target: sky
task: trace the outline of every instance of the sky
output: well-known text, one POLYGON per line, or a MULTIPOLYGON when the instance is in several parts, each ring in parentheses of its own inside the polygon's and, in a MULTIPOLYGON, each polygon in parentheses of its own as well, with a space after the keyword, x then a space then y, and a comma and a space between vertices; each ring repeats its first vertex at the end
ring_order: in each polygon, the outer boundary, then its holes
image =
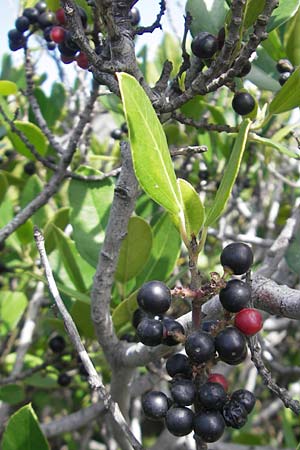
MULTIPOLYGON (((3 54, 9 52, 7 37, 7 32, 14 27, 14 22, 18 15, 19 7, 19 0, 0 0, 0 5, 2 6, 0 20, 0 59, 2 59, 3 54)), ((165 30, 173 33, 175 32, 182 37, 183 29, 184 0, 167 0, 167 12, 164 17, 162 23, 165 30)), ((141 14, 141 25, 145 26, 150 24, 154 21, 159 10, 159 0, 138 0, 137 6, 141 14)), ((138 39, 137 51, 144 43, 149 43, 150 57, 154 54, 156 49, 160 42, 163 34, 161 30, 156 30, 151 34, 146 34, 138 39)), ((39 69, 42 73, 47 66, 48 80, 46 84, 50 85, 57 76, 55 64, 48 58, 41 58, 39 69)), ((13 52, 13 57, 17 63, 22 63, 22 51, 13 52)), ((72 73, 72 65, 66 68, 68 72, 72 73)))

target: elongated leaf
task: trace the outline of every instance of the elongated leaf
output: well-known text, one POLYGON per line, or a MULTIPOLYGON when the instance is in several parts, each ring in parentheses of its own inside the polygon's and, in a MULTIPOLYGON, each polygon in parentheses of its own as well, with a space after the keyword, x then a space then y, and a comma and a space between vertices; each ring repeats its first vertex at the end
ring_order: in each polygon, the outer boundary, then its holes
POLYGON ((287 264, 292 271, 298 275, 300 275, 300 238, 298 235, 289 245, 285 254, 285 257, 287 264))
POLYGON ((58 210, 55 214, 46 225, 44 231, 45 242, 45 246, 47 254, 49 254, 54 250, 55 246, 55 240, 52 229, 51 224, 55 225, 63 231, 68 224, 69 222, 69 216, 70 208, 66 207, 58 210))
MULTIPOLYGON (((35 174, 30 176, 27 181, 24 188, 21 193, 20 206, 23 208, 29 204, 43 189, 43 185, 39 177, 35 174)), ((49 219, 51 212, 51 207, 47 204, 39 209, 32 217, 34 224, 42 228, 44 224, 49 219)))
POLYGON ((22 386, 15 384, 11 384, 4 386, 0 387, 0 400, 13 405, 21 402, 24 401, 25 397, 25 392, 23 386, 22 386))
MULTIPOLYGON (((33 144, 36 150, 40 155, 44 156, 46 152, 47 148, 47 142, 45 137, 41 131, 37 126, 32 123, 28 122, 15 121, 14 124, 18 130, 22 132, 26 137, 31 144, 33 144)), ((29 159, 34 160, 35 158, 27 147, 15 133, 8 131, 8 136, 10 140, 16 151, 27 157, 29 159)))
POLYGON ((18 90, 17 86, 14 82, 6 80, 0 80, 0 95, 5 96, 16 94, 18 90))
MULTIPOLYGON (((113 199, 114 183, 109 179, 98 182, 91 182, 87 183, 79 180, 71 180, 68 193, 71 209, 70 222, 73 228, 72 237, 81 256, 93 267, 97 267, 99 252, 104 239, 106 226, 108 221, 109 211, 113 199)), ((84 175, 100 175, 100 172, 90 168, 84 167, 78 172, 84 175)))
POLYGON ((60 7, 60 1, 58 0, 46 0, 47 5, 50 10, 53 11, 57 11, 60 7))
POLYGON ((114 311, 112 317, 113 323, 117 331, 122 328, 126 324, 131 322, 133 313, 138 307, 137 300, 137 292, 139 291, 135 291, 126 299, 121 302, 114 311))
POLYGON ((16 327, 24 312, 27 306, 28 301, 24 293, 15 291, 13 292, 5 291, 1 291, 0 302, 0 316, 1 320, 0 325, 0 335, 5 335, 16 327))
POLYGON ((130 75, 123 73, 119 73, 118 77, 124 109, 128 125, 134 168, 138 180, 141 186, 152 199, 161 205, 168 211, 178 217, 181 210, 180 196, 172 163, 165 135, 162 127, 148 97, 137 81, 130 75))
POLYGON ((2 202, 5 197, 6 192, 8 187, 8 184, 6 176, 2 173, 0 171, 0 203, 2 202))
POLYGON ((225 20, 226 15, 228 11, 228 7, 225 0, 188 0, 186 6, 186 11, 190 13, 193 19, 191 27, 191 32, 193 37, 201 31, 207 31, 213 34, 218 34, 219 30, 224 26, 225 20))
POLYGON ((138 276, 136 280, 136 288, 138 288, 147 281, 153 280, 166 281, 173 270, 180 252, 181 245, 181 241, 179 233, 172 221, 168 213, 164 213, 155 224, 152 231, 153 237, 153 243, 150 256, 148 261, 142 272, 138 276))
POLYGON ((246 144, 251 122, 249 119, 245 119, 242 123, 235 141, 234 146, 232 151, 219 187, 213 204, 209 211, 205 222, 205 226, 207 227, 213 224, 219 217, 222 213, 226 207, 227 202, 231 193, 235 180, 238 174, 246 144))
POLYGON ((300 63, 300 41, 299 37, 300 21, 300 9, 298 9, 298 11, 291 24, 291 29, 289 32, 287 41, 285 46, 286 50, 286 54, 289 59, 294 66, 298 66, 300 63))
POLYGON ((279 27, 294 16, 296 13, 300 5, 300 1, 298 0, 283 0, 285 1, 280 1, 278 7, 274 10, 269 23, 267 27, 267 31, 269 32, 274 29, 279 27))
POLYGON ((275 96, 272 101, 269 107, 269 115, 282 113, 293 109, 300 106, 300 67, 298 67, 288 79, 281 88, 275 96))
POLYGON ((249 141, 256 142, 264 145, 268 147, 271 147, 277 150, 281 153, 286 155, 292 158, 299 159, 300 155, 289 150, 288 148, 272 139, 265 138, 254 134, 250 134, 252 135, 249 135, 249 141))
POLYGON ((191 184, 185 180, 181 179, 177 179, 182 198, 183 207, 185 220, 185 227, 188 238, 191 239, 192 234, 197 236, 203 224, 205 215, 205 211, 198 193, 195 190, 191 184))
POLYGON ((10 419, 4 433, 2 444, 2 449, 5 450, 51 450, 41 430, 32 406, 29 404, 18 410, 10 419))
POLYGON ((259 14, 263 11, 265 4, 265 0, 250 0, 247 2, 246 9, 244 23, 244 28, 249 28, 256 20, 259 14))
POLYGON ((71 313, 72 317, 81 336, 90 339, 95 339, 95 332, 93 323, 91 317, 91 307, 90 303, 84 302, 77 300, 74 304, 71 309, 71 313))
POLYGON ((121 246, 118 263, 115 274, 116 279, 121 282, 124 283, 137 275, 143 268, 149 257, 152 245, 152 235, 151 228, 145 220, 139 217, 132 217, 129 221, 127 235, 123 241, 121 246))

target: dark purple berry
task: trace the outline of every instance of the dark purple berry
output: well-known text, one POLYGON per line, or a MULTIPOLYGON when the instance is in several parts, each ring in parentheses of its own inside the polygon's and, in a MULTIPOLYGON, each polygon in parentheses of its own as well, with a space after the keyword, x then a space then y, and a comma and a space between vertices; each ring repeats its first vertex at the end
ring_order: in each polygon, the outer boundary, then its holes
POLYGON ((30 23, 33 24, 37 22, 39 18, 39 13, 37 9, 35 8, 25 8, 23 12, 23 16, 27 17, 30 23))
POLYGON ((182 375, 186 377, 191 377, 192 373, 192 371, 187 356, 178 353, 169 357, 166 363, 166 370, 170 377, 173 377, 177 375, 182 375))
POLYGON ((225 391, 222 385, 218 383, 211 382, 207 382, 200 386, 198 394, 201 405, 206 409, 211 410, 221 410, 227 400, 227 396, 225 391))
POLYGON ((251 298, 251 290, 250 285, 240 280, 234 279, 227 282, 226 287, 221 290, 219 294, 220 301, 224 309, 228 310, 227 311, 236 313, 247 307, 249 302, 251 298))
POLYGON ((132 325, 136 330, 139 324, 143 319, 148 317, 147 313, 145 313, 142 309, 138 308, 134 311, 132 319, 132 325))
POLYGON ((161 322, 155 319, 145 318, 139 324, 137 329, 137 333, 140 340, 144 345, 151 346, 156 346, 162 343, 163 335, 163 326, 161 322))
POLYGON ((22 33, 16 29, 11 29, 10 31, 9 29, 8 36, 9 40, 13 42, 18 42, 25 39, 22 33))
POLYGON ((48 26, 50 27, 46 27, 43 31, 44 38, 47 42, 51 42, 52 40, 50 36, 50 34, 53 28, 53 26, 48 26))
POLYGON ((196 331, 187 336, 185 347, 186 352, 189 357, 195 362, 200 363, 205 362, 213 358, 215 351, 214 339, 209 333, 196 331))
POLYGON ((171 293, 169 288, 163 283, 159 281, 150 281, 142 286, 137 295, 137 301, 140 307, 140 308, 153 314, 158 314, 165 313, 169 309, 171 302, 171 293))
POLYGON ((253 97, 248 93, 246 92, 239 92, 237 93, 236 93, 232 101, 232 106, 235 112, 240 115, 247 115, 253 111, 255 107, 255 101, 253 97))
POLYGON ((246 341, 245 337, 237 328, 233 327, 227 327, 218 333, 215 339, 215 347, 219 355, 220 359, 230 364, 236 364, 239 359, 245 356, 246 348, 246 341))
POLYGON ((117 128, 117 129, 112 130, 110 134, 111 137, 116 140, 121 140, 123 136, 122 130, 117 128))
POLYGON ((202 412, 196 415, 194 419, 194 430, 197 435, 205 442, 209 442, 209 443, 217 441, 222 435, 224 431, 225 427, 225 423, 223 418, 220 412, 216 411, 205 411, 207 412, 202 412))
POLYGON ((178 345, 179 341, 175 338, 177 333, 179 337, 185 334, 185 332, 183 326, 177 321, 173 319, 169 318, 165 318, 162 320, 163 326, 163 339, 162 343, 165 345, 171 346, 178 345))
POLYGON ((138 9, 139 8, 133 7, 129 13, 129 15, 130 21, 132 26, 137 26, 139 24, 141 17, 140 18, 140 13, 138 9))
POLYGON ((27 175, 31 175, 35 174, 36 170, 36 167, 34 162, 32 161, 30 161, 24 165, 24 171, 27 175))
POLYGON ((78 51, 78 50, 71 49, 69 46, 67 46, 65 42, 63 42, 58 45, 59 52, 60 50, 61 55, 68 57, 72 57, 75 56, 78 51))
POLYGON ((66 345, 65 340, 62 336, 58 335, 52 338, 51 338, 48 344, 50 349, 55 353, 60 353, 64 350, 66 345))
POLYGON ((290 73, 294 71, 294 67, 291 62, 287 59, 280 59, 277 64, 276 67, 277 71, 281 73, 289 72, 290 73))
POLYGON ((218 325, 219 321, 217 320, 207 320, 202 322, 202 331, 208 332, 209 333, 218 325))
POLYGON ((56 22, 56 17, 54 13, 49 11, 43 13, 38 16, 38 22, 41 28, 44 29, 55 24, 56 22))
POLYGON ((28 18, 24 16, 21 16, 16 19, 15 24, 16 29, 22 33, 28 30, 30 25, 30 22, 28 18))
POLYGON ((21 41, 13 41, 9 40, 9 47, 11 51, 16 51, 22 48, 24 48, 25 42, 26 42, 25 38, 21 41))
POLYGON ((247 61, 244 65, 239 72, 237 76, 239 77, 243 77, 250 73, 252 66, 250 62, 251 61, 247 61))
POLYGON ((56 46, 55 42, 48 42, 47 45, 48 50, 52 51, 53 50, 57 47, 56 46))
POLYGON ((159 391, 152 391, 145 394, 142 398, 142 407, 145 415, 150 419, 155 420, 159 420, 165 417, 169 408, 169 402, 167 396, 163 393, 159 391))
POLYGON ((58 377, 57 382, 59 385, 64 386, 64 387, 69 385, 71 381, 71 377, 66 373, 61 373, 58 377))
POLYGON ((188 406, 193 404, 195 399, 196 394, 196 390, 194 382, 192 380, 184 379, 179 379, 175 380, 171 387, 171 393, 175 403, 181 406, 188 406))
POLYGON ((253 393, 245 389, 241 389, 236 391, 235 390, 232 394, 231 399, 232 400, 236 401, 243 405, 249 415, 255 406, 256 400, 256 399, 253 393))
POLYGON ((40 1, 35 4, 34 8, 38 10, 39 14, 40 14, 46 11, 47 9, 47 3, 44 1, 40 1))
POLYGON ((218 43, 218 39, 214 36, 211 34, 207 32, 200 32, 193 40, 191 44, 191 48, 194 55, 202 59, 207 59, 211 58, 215 54, 218 49, 219 44, 218 43))
POLYGON ((281 75, 280 75, 278 80, 281 86, 283 86, 288 79, 290 78, 291 74, 290 72, 283 72, 285 73, 281 73, 281 75))
POLYGON ((236 429, 238 429, 242 428, 245 424, 247 420, 247 412, 244 406, 239 402, 235 400, 231 400, 225 404, 223 408, 223 415, 226 425, 236 429))
POLYGON ((192 431, 193 427, 193 423, 194 413, 189 409, 185 407, 174 407, 169 409, 166 415, 166 421, 165 419, 166 426, 170 433, 176 436, 183 436, 187 435, 192 431))
POLYGON ((240 275, 246 273, 250 268, 253 262, 253 254, 251 248, 246 244, 240 242, 236 243, 233 243, 226 246, 223 250, 221 254, 221 262, 222 266, 228 268, 236 275, 240 275))
POLYGON ((122 123, 121 127, 121 131, 126 134, 128 134, 128 127, 126 122, 122 123))

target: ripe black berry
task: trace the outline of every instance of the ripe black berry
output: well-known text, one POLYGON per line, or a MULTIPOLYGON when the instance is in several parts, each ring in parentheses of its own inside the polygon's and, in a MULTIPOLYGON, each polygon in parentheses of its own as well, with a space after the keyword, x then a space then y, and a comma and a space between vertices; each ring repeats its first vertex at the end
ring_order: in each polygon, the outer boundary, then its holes
POLYGON ((219 354, 220 359, 231 364, 236 364, 239 359, 240 358, 244 357, 246 349, 246 340, 243 334, 239 330, 234 327, 227 327, 218 333, 215 339, 215 347, 219 354))
POLYGON ((290 72, 290 73, 294 71, 294 68, 291 62, 287 59, 280 59, 277 64, 276 67, 277 71, 281 73, 290 72))
POLYGON ((67 386, 69 385, 71 381, 71 377, 67 374, 66 373, 62 373, 58 376, 57 383, 62 386, 67 386))
POLYGON ((240 115, 247 115, 253 111, 255 106, 255 101, 253 97, 248 93, 244 92, 240 92, 236 94, 235 95, 232 102, 232 106, 235 112, 240 115))
POLYGON ((62 336, 58 335, 50 339, 49 344, 48 344, 50 349, 55 353, 60 353, 64 350, 66 345, 65 340, 62 336))
POLYGON ((144 345, 152 346, 156 346, 162 343, 163 335, 163 327, 162 322, 154 319, 146 318, 139 323, 137 330, 137 333, 140 340, 144 345))
POLYGON ((41 28, 43 29, 50 26, 55 24, 56 18, 55 14, 49 11, 43 13, 38 16, 38 22, 41 28))
POLYGON ((44 1, 40 1, 36 3, 34 7, 36 8, 34 9, 37 9, 40 14, 46 11, 47 9, 47 3, 44 1))
POLYGON ((167 396, 163 393, 159 391, 152 391, 145 394, 142 398, 142 407, 144 412, 147 417, 153 420, 159 420, 166 416, 167 412, 169 408, 169 404, 167 396))
POLYGON ((194 55, 200 58, 205 59, 211 58, 216 52, 218 49, 218 41, 216 37, 211 34, 207 32, 200 32, 193 40, 191 44, 191 48, 194 55))
POLYGON ((240 280, 234 279, 227 282, 226 287, 221 290, 219 294, 220 301, 224 309, 230 312, 237 312, 247 307, 248 303, 251 298, 251 290, 250 285, 240 280))
POLYGON ((231 427, 234 428, 239 429, 244 426, 247 420, 247 412, 244 406, 239 402, 235 400, 231 400, 225 404, 223 408, 223 415, 226 425, 231 427))
POLYGON ((117 129, 112 130, 112 132, 110 134, 111 137, 116 140, 121 140, 123 135, 122 130, 117 128, 117 129))
POLYGON ((23 16, 27 17, 30 23, 32 24, 36 23, 39 18, 39 13, 37 9, 35 8, 25 8, 23 12, 23 16))
POLYGON ((281 86, 283 86, 288 79, 290 78, 291 74, 290 72, 284 72, 283 74, 282 72, 278 80, 281 86))
POLYGON ((223 418, 219 411, 209 411, 207 412, 202 412, 196 415, 194 419, 194 430, 197 435, 205 442, 214 442, 218 440, 222 435, 224 431, 225 427, 225 423, 223 418))
POLYGON ((174 407, 169 409, 166 415, 166 419, 165 421, 167 429, 175 436, 183 436, 187 435, 191 432, 193 428, 193 424, 194 414, 191 410, 185 407, 174 407))
POLYGON ((23 39, 24 39, 24 37, 22 33, 16 29, 11 29, 10 31, 9 29, 8 36, 9 40, 13 42, 17 42, 23 39))
POLYGON ((24 32, 28 30, 30 25, 30 22, 28 18, 24 16, 21 16, 16 19, 15 24, 16 29, 21 32, 24 32))
POLYGON ((78 7, 79 13, 81 20, 83 28, 86 28, 87 26, 87 22, 88 18, 86 12, 82 7, 78 7))
POLYGON ((247 61, 241 69, 239 73, 238 72, 238 77, 243 77, 247 75, 249 73, 250 73, 252 67, 250 61, 247 61))
POLYGON ((154 314, 158 314, 165 313, 169 309, 171 302, 171 293, 169 288, 163 283, 159 281, 151 281, 144 284, 139 291, 137 297, 137 301, 140 307, 144 310, 154 314))
POLYGON ((128 133, 128 127, 126 122, 122 123, 121 127, 121 131, 126 134, 128 133))
POLYGON ((175 402, 176 403, 181 406, 187 406, 192 405, 195 399, 196 394, 196 390, 194 382, 192 380, 184 379, 178 379, 172 384, 171 389, 171 393, 173 398, 175 402))
POLYGON ((214 327, 218 325, 219 321, 217 320, 207 320, 202 322, 202 331, 204 331, 210 333, 213 329, 214 327))
POLYGON ((142 309, 138 308, 134 311, 132 319, 132 325, 136 330, 139 324, 144 318, 148 317, 147 313, 145 313, 142 309))
POLYGON ((130 21, 132 26, 137 26, 139 24, 141 17, 140 18, 140 13, 138 9, 139 8, 133 7, 129 13, 129 15, 130 21))
POLYGON ((187 338, 185 345, 185 349, 188 356, 194 361, 198 363, 205 362, 212 358, 214 356, 215 350, 214 339, 209 333, 205 332, 197 332, 197 331, 190 334, 187 338))
POLYGON ((75 56, 78 51, 77 49, 71 48, 65 43, 67 42, 63 42, 58 45, 59 52, 60 50, 61 55, 68 57, 72 57, 75 56))
POLYGON ((55 42, 48 42, 47 45, 48 50, 52 51, 53 50, 57 47, 56 46, 55 42))
POLYGON ((24 165, 24 172, 28 175, 33 175, 36 171, 36 167, 34 162, 32 161, 29 162, 24 165))
POLYGON ((248 414, 252 411, 255 405, 256 401, 256 399, 253 393, 245 389, 242 389, 235 391, 232 393, 231 400, 234 400, 238 402, 243 405, 246 410, 248 414))
POLYGON ((226 392, 221 384, 212 382, 208 382, 199 387, 199 399, 201 403, 205 409, 214 410, 221 410, 227 399, 226 392))
POLYGON ((251 266, 253 262, 253 254, 251 248, 247 245, 243 243, 239 242, 237 243, 233 243, 226 246, 223 250, 221 254, 221 262, 222 266, 228 268, 236 275, 240 275, 247 272, 251 266))
POLYGON ((165 345, 172 346, 176 345, 180 342, 176 339, 176 334, 178 334, 178 336, 184 335, 185 333, 183 326, 177 321, 173 319, 169 318, 165 318, 162 320, 163 326, 163 339, 162 343, 165 345))
POLYGON ((187 377, 190 377, 192 373, 188 358, 185 355, 181 354, 176 354, 169 357, 166 363, 166 370, 170 377, 174 377, 176 375, 183 375, 187 377))

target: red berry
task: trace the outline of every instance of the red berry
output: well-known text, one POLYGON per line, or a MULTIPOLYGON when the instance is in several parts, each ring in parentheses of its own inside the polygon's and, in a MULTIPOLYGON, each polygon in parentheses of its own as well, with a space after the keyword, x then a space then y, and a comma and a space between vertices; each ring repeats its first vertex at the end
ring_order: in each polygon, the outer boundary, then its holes
POLYGON ((51 31, 50 34, 50 39, 56 43, 60 43, 64 41, 65 36, 65 32, 64 28, 63 28, 59 26, 54 26, 51 31))
POLYGON ((227 391, 229 386, 227 379, 221 374, 217 373, 213 373, 209 375, 207 382, 216 383, 218 383, 222 385, 225 391, 227 391))
POLYGON ((61 8, 56 11, 56 18, 58 22, 62 25, 64 25, 66 22, 65 13, 63 8, 61 8))
POLYGON ((61 61, 65 64, 69 64, 75 61, 75 58, 72 56, 66 56, 61 54, 60 59, 61 57, 61 61))
POLYGON ((258 310, 250 308, 244 308, 236 314, 234 324, 241 332, 247 336, 251 336, 255 334, 261 330, 263 326, 263 319, 261 314, 258 310))
POLYGON ((81 67, 83 69, 88 69, 88 64, 89 66, 87 55, 85 53, 81 52, 80 52, 78 56, 76 57, 76 61, 79 67, 81 67))

